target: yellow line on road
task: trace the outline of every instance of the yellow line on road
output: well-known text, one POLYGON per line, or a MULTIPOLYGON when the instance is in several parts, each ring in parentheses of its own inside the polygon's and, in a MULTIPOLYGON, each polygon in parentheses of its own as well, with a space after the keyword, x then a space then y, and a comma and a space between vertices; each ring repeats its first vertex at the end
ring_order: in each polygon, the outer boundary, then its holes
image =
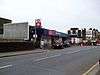
POLYGON ((99 62, 98 62, 94 65, 87 71, 83 74, 81 75, 89 75, 90 72, 98 65, 99 65, 99 62))

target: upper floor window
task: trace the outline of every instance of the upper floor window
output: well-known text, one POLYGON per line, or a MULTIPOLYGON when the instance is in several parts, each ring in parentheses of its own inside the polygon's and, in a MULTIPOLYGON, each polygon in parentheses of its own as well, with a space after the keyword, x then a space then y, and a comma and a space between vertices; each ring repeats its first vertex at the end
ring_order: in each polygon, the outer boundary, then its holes
POLYGON ((74 30, 73 29, 72 34, 76 34, 76 30, 74 30))

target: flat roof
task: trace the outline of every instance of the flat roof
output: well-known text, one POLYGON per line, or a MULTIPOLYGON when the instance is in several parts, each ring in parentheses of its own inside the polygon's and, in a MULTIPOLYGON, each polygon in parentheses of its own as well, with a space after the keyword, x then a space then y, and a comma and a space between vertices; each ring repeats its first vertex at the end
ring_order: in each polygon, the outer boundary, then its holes
POLYGON ((12 21, 9 19, 0 17, 0 19, 5 20, 7 20, 12 21))

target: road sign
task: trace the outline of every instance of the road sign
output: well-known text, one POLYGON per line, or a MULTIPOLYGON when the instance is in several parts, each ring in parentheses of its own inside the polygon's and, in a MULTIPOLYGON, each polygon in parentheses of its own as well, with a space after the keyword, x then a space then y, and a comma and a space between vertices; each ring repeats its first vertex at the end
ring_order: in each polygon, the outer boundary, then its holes
POLYGON ((37 28, 41 28, 42 27, 41 24, 41 20, 40 19, 36 19, 35 21, 35 25, 37 28))

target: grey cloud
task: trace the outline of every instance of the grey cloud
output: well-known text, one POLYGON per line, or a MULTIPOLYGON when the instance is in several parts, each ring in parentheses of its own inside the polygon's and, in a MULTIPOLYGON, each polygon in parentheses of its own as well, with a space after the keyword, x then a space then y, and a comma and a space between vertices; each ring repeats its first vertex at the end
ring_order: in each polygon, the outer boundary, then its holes
MULTIPOLYGON (((1 15, 8 18, 12 18, 14 21, 15 22, 27 21, 31 22, 36 18, 41 18, 43 21, 44 26, 42 26, 48 28, 52 29, 53 28, 64 32, 65 31, 66 33, 66 28, 73 27, 75 26, 80 27, 79 25, 83 25, 83 27, 87 27, 89 23, 90 24, 93 24, 94 27, 98 27, 98 24, 100 24, 100 16, 99 18, 100 14, 99 15, 100 11, 100 4, 99 6, 100 2, 99 0, 4 0, 4 1, 4 5, 0 8, 0 15, 1 15)), ((1 1, 3 1, 3 0, 0 0, 1 1)), ((0 2, 1 3, 3 2, 0 2)))

